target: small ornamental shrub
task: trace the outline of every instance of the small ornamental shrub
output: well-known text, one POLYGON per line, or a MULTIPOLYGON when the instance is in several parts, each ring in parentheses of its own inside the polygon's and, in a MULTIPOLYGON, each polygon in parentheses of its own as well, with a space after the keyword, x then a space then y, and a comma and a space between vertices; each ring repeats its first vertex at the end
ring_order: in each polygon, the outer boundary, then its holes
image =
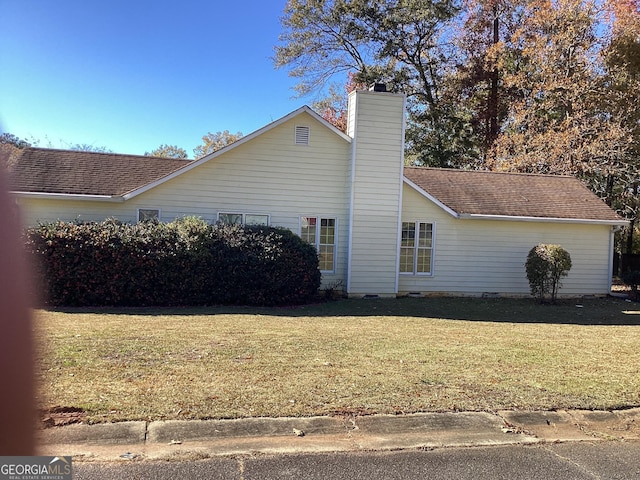
POLYGON ((561 286, 561 278, 567 276, 572 265, 569 253, 559 245, 543 244, 539 244, 530 250, 525 265, 527 278, 530 284, 531 294, 544 303, 546 295, 550 295, 551 302, 555 303, 558 291, 561 286))
POLYGON ((631 294, 634 299, 639 299, 640 277, 640 271, 635 270, 633 271, 629 271, 622 274, 622 278, 623 282, 631 288, 631 294))
POLYGON ((201 219, 188 217, 170 223, 144 222, 133 225, 110 220, 98 223, 78 223, 58 222, 30 228, 26 233, 26 246, 39 274, 39 283, 48 304, 69 306, 149 306, 232 304, 261 305, 282 305, 308 302, 316 296, 320 283, 317 254, 314 248, 286 229, 270 227, 253 227, 210 225, 201 219))

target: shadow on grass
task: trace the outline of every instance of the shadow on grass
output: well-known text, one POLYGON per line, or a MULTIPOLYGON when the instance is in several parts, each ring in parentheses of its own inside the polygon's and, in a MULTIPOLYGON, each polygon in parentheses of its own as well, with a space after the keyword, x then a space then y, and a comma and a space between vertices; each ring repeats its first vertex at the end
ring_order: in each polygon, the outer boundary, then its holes
POLYGON ((554 305, 538 304, 534 299, 433 297, 429 298, 367 299, 346 299, 299 306, 277 307, 212 306, 204 307, 143 307, 115 308, 111 307, 87 308, 52 308, 48 310, 69 313, 93 313, 101 315, 130 315, 153 316, 177 315, 181 316, 226 315, 251 315, 323 318, 321 317, 379 316, 425 318, 470 321, 591 325, 640 325, 640 304, 613 297, 586 299, 563 300, 554 305))

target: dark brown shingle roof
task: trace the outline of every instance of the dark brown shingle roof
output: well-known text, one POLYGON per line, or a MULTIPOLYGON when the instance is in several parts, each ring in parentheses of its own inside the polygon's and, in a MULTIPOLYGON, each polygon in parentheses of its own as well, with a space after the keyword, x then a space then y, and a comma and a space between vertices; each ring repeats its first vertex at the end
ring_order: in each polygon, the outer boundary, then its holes
MULTIPOLYGON (((459 215, 492 215, 499 216, 551 218, 613 222, 622 222, 621 218, 576 178, 567 176, 520 174, 444 169, 405 167, 404 174, 406 178, 459 215)), ((191 161, 142 156, 33 148, 23 150, 5 166, 10 171, 10 190, 20 192, 114 196, 121 196, 158 180, 188 165, 191 161)))
POLYGON ((10 167, 10 187, 11 191, 48 193, 91 195, 120 196, 157 180, 187 165, 189 161, 155 157, 36 148, 28 148, 23 150, 10 167))
POLYGON ((404 174, 406 178, 455 212, 461 215, 491 215, 499 216, 553 218, 580 220, 621 221, 622 219, 578 179, 568 176, 540 175, 409 167, 405 167, 404 174))

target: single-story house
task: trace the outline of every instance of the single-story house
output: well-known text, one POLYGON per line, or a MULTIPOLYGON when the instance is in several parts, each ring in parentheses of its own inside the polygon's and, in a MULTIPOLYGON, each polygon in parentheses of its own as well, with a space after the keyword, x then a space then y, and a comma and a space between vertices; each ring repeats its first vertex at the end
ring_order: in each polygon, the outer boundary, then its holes
POLYGON ((58 220, 98 221, 111 216, 130 223, 154 217, 166 222, 185 215, 197 215, 210 222, 251 223, 287 227, 317 247, 324 286, 342 289, 350 296, 393 296, 411 293, 467 295, 496 294, 518 296, 530 294, 524 266, 529 249, 540 243, 561 244, 571 255, 574 264, 559 293, 572 296, 608 294, 611 284, 614 230, 627 223, 574 177, 406 167, 404 161, 405 96, 383 91, 357 91, 349 96, 347 133, 341 132, 306 105, 220 150, 195 161, 188 161, 127 155, 27 148, 11 164, 11 189, 28 225, 58 220))

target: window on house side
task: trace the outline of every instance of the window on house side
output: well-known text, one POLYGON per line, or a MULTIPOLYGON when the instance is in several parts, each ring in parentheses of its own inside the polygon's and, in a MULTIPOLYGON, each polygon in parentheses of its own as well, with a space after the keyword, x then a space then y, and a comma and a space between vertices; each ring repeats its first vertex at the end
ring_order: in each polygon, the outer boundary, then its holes
POLYGON ((400 262, 399 269, 400 273, 421 274, 431 274, 433 261, 433 224, 424 222, 402 222, 402 228, 401 239, 400 262))
POLYGON ((314 245, 316 244, 316 231, 317 219, 314 217, 302 217, 301 224, 301 238, 305 241, 314 245))
POLYGON ((245 218, 244 223, 247 225, 254 225, 267 226, 269 223, 269 215, 249 214, 245 214, 245 218))
POLYGON ((301 217, 301 230, 300 235, 303 240, 315 246, 318 253, 320 270, 326 272, 333 272, 335 268, 336 221, 335 218, 301 217))
POLYGON ((138 209, 138 222, 153 221, 159 221, 160 213, 159 209, 138 209))
POLYGON ((262 225, 267 226, 269 223, 269 215, 259 214, 226 213, 219 213, 218 218, 218 222, 227 225, 238 225, 242 224, 247 225, 262 225))
POLYGON ((243 215, 236 213, 219 213, 218 218, 219 222, 225 225, 238 225, 243 223, 243 215))

